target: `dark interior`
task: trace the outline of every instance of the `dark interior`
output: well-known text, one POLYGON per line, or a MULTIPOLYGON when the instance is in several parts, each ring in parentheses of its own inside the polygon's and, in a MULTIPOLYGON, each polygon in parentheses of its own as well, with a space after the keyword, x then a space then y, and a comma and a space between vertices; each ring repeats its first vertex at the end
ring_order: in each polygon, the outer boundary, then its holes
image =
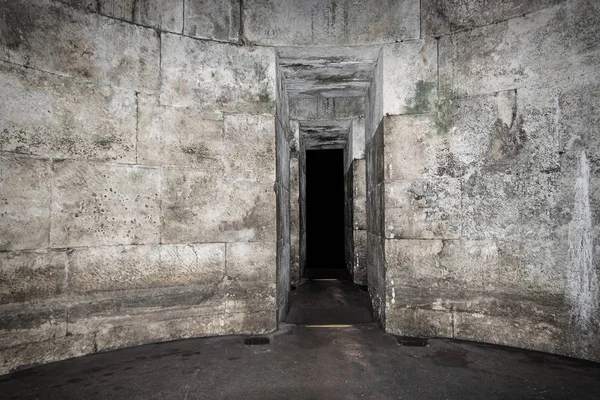
POLYGON ((307 269, 345 269, 344 236, 344 184, 343 149, 333 150, 310 150, 306 152, 306 210, 307 223, 306 227, 307 237, 307 269))

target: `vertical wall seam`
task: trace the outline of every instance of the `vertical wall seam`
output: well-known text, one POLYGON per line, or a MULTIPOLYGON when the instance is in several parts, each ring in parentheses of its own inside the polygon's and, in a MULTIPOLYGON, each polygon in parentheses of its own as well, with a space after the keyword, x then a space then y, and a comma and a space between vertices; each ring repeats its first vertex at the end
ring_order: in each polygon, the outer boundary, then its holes
POLYGON ((419 0, 419 39, 423 39, 423 25, 422 21, 423 17, 422 4, 422 0, 419 0))
POLYGON ((158 93, 158 104, 161 105, 162 81, 163 83, 163 73, 162 52, 162 39, 163 33, 159 30, 157 30, 158 37, 159 43, 159 72, 158 93))
POLYGON ((159 244, 163 244, 163 225, 164 227, 163 220, 163 189, 164 171, 165 167, 161 165, 160 169, 159 180, 159 244))
POLYGON ((244 0, 239 0, 239 24, 238 37, 239 35, 238 42, 241 44, 246 44, 245 32, 244 27, 244 0))
POLYGON ((224 244, 224 275, 227 276, 227 250, 228 244, 226 241, 224 244))
POLYGON ((52 235, 53 224, 52 211, 52 206, 54 198, 54 159, 50 158, 49 170, 48 171, 50 176, 49 179, 49 191, 50 193, 48 205, 48 216, 49 222, 47 238, 47 247, 50 248, 52 247, 51 241, 52 235))
POLYGON ((182 3, 182 29, 181 34, 184 35, 185 31, 185 18, 186 4, 187 0, 183 0, 182 3))
POLYGON ((439 48, 440 38, 436 36, 436 77, 437 83, 436 81, 438 102, 439 104, 440 96, 440 79, 439 72, 440 68, 439 63, 439 56, 440 52, 439 48))
POLYGON ((139 144, 138 146, 139 128, 139 121, 140 117, 139 108, 139 95, 140 93, 136 91, 135 93, 136 113, 135 138, 135 164, 138 164, 138 150, 139 144))

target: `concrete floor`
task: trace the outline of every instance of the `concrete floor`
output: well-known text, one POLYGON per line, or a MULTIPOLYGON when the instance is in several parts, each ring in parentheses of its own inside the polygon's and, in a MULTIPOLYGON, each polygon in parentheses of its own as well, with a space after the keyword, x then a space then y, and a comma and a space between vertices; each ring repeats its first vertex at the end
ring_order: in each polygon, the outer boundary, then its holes
MULTIPOLYGON (((313 328, 305 326, 285 325, 278 331, 269 335, 270 344, 246 345, 242 336, 234 336, 186 340, 150 345, 93 355, 42 366, 0 377, 0 398, 7 399, 363 399, 600 399, 600 365, 556 356, 496 346, 440 339, 430 340, 427 347, 400 346, 396 337, 383 333, 374 322, 343 328, 313 328)), ((298 288, 297 305, 305 304, 301 293, 316 293, 322 306, 328 297, 339 305, 339 296, 330 296, 337 284, 314 286, 314 282, 305 282, 308 289, 298 288)), ((346 295, 355 300, 361 297, 355 293, 346 295)))

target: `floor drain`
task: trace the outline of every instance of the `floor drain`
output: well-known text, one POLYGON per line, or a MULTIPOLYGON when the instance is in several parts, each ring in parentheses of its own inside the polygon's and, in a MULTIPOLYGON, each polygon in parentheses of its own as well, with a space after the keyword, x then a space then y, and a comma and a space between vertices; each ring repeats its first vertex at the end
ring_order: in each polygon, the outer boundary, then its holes
POLYGON ((247 345, 265 345, 270 343, 270 339, 267 337, 248 337, 244 339, 244 344, 247 345))
POLYGON ((428 338, 417 337, 403 336, 399 336, 397 339, 398 344, 399 344, 403 346, 427 346, 428 342, 428 338))

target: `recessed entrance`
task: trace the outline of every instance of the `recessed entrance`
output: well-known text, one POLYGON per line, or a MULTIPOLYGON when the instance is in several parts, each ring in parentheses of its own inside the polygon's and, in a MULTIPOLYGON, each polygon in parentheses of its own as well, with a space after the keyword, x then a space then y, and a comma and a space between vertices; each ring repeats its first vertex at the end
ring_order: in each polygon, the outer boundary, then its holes
POLYGON ((307 150, 306 155, 306 195, 307 241, 306 264, 307 268, 304 273, 304 277, 311 278, 344 278, 345 270, 344 233, 344 171, 343 164, 344 158, 342 149, 334 149, 332 150, 307 150))

